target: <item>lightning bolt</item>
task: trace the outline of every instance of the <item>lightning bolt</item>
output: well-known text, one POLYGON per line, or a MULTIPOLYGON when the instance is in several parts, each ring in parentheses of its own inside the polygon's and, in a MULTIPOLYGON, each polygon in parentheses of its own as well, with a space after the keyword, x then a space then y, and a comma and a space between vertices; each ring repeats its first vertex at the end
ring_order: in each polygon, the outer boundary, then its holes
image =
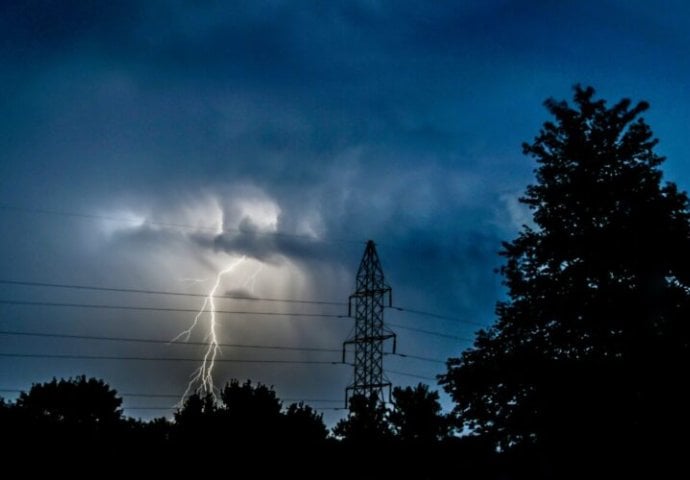
POLYGON ((202 307, 196 315, 192 324, 189 328, 183 331, 171 340, 171 344, 183 338, 184 342, 188 342, 192 333, 199 323, 204 313, 208 313, 209 323, 209 331, 207 336, 208 344, 202 363, 192 374, 186 389, 183 394, 178 405, 180 408, 188 395, 194 391, 206 394, 210 393, 216 399, 216 388, 214 385, 212 374, 216 357, 220 352, 217 333, 216 308, 214 298, 224 275, 232 271, 246 260, 246 256, 242 256, 224 269, 218 272, 213 286, 204 300, 202 307))

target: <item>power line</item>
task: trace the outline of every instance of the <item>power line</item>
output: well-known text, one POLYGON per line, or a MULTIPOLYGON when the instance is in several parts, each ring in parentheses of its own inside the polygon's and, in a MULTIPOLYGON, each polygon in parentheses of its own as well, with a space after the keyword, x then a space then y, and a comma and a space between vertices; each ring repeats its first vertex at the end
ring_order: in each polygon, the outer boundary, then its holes
MULTIPOLYGON (((342 399, 321 399, 299 398, 282 398, 278 397, 277 399, 282 402, 301 402, 308 403, 306 402, 315 403, 342 403, 342 399)), ((181 395, 177 394, 134 394, 124 393, 120 394, 116 394, 121 397, 151 398, 168 398, 179 399, 181 395)), ((18 389, 13 391, 18 392, 18 389)))
MULTIPOLYGON (((201 298, 209 298, 206 294, 161 290, 141 289, 118 287, 110 287, 76 284, 55 283, 45 282, 25 281, 6 279, 0 279, 0 284, 26 286, 80 290, 112 292, 117 293, 128 293, 152 295, 179 296, 201 298)), ((345 302, 325 301, 293 299, 270 298, 250 296, 232 295, 215 295, 211 298, 247 301, 258 301, 297 304, 309 304, 314 305, 337 306, 343 307, 349 305, 345 302)), ((432 318, 483 327, 484 325, 480 323, 420 310, 403 307, 392 306, 386 307, 397 311, 415 314, 432 318)))
POLYGON ((289 398, 281 398, 279 399, 283 401, 294 402, 301 402, 328 403, 341 403, 342 399, 317 399, 289 398))
POLYGON ((427 317, 434 318, 442 320, 446 320, 458 323, 476 326, 481 327, 487 327, 482 323, 469 320, 460 319, 456 317, 452 317, 419 310, 402 307, 392 306, 388 307, 387 308, 399 311, 427 317))
MULTIPOLYGON (((124 410, 135 411, 143 411, 147 410, 156 411, 168 411, 177 410, 180 408, 176 406, 124 406, 120 407, 124 410)), ((311 407, 317 411, 334 411, 347 410, 347 408, 339 407, 311 407)), ((343 401, 341 400, 337 400, 338 403, 343 401)))
POLYGON ((392 373, 398 375, 415 378, 423 379, 432 381, 436 381, 437 379, 432 377, 413 374, 405 372, 398 371, 396 370, 386 369, 386 373, 392 373))
MULTIPOLYGON (((8 353, 0 352, 0 357, 11 358, 36 358, 102 360, 129 361, 179 362, 201 362, 203 358, 163 357, 118 356, 94 355, 60 354, 40 354, 18 353, 8 353)), ((299 360, 258 359, 231 359, 221 358, 214 361, 220 363, 247 363, 270 364, 292 364, 315 365, 349 365, 340 361, 299 360)))
POLYGON ((134 406, 130 407, 126 406, 123 406, 122 409, 125 410, 133 410, 137 411, 141 410, 168 411, 177 409, 177 407, 171 406, 134 406))
MULTIPOLYGON (((186 309, 171 307, 125 306, 121 305, 71 303, 32 301, 19 301, 2 299, 0 304, 24 306, 40 306, 74 308, 85 308, 115 310, 140 311, 170 312, 199 313, 199 310, 193 309, 186 309)), ((288 317, 319 318, 350 319, 347 315, 308 313, 268 312, 215 310, 216 314, 250 315, 288 317)), ((387 322, 386 324, 397 328, 449 339, 465 341, 473 341, 466 337, 462 337, 431 330, 421 329, 405 326, 400 324, 387 322)))
MULTIPOLYGON (((134 411, 143 410, 157 410, 162 411, 177 410, 178 407, 164 406, 136 406, 130 407, 124 406, 122 410, 136 410, 134 411)), ((322 411, 333 411, 348 410, 347 408, 341 407, 314 407, 313 410, 322 411)), ((343 402, 340 399, 339 402, 343 402)))
MULTIPOLYGON (((121 305, 52 302, 32 301, 22 301, 2 299, 0 303, 6 305, 59 307, 72 308, 84 308, 112 310, 143 311, 166 312, 199 313, 199 310, 193 309, 187 309, 172 307, 125 306, 121 305)), ((347 319, 352 318, 346 315, 314 313, 268 312, 245 311, 214 310, 218 314, 249 315, 285 317, 320 318, 347 319)), ((452 335, 436 331, 405 326, 400 324, 387 322, 387 325, 397 328, 449 339, 465 341, 472 341, 469 338, 452 335)))
POLYGON ((394 327, 398 329, 407 330, 415 332, 454 340, 465 341, 474 341, 468 337, 457 336, 436 331, 431 330, 421 329, 414 327, 405 326, 397 323, 386 322, 386 325, 394 327))
MULTIPOLYGON (((65 307, 70 308, 86 308, 99 309, 120 310, 143 311, 175 312, 194 313, 199 313, 199 309, 186 309, 174 307, 125 306, 123 305, 99 304, 70 303, 54 302, 32 301, 22 301, 1 299, 0 304, 10 305, 31 306, 65 307)), ((239 311, 215 310, 215 313, 220 314, 250 315, 271 316, 307 317, 316 318, 334 318, 343 319, 350 318, 346 315, 311 313, 273 312, 239 311)))
MULTIPOLYGON (((172 342, 168 340, 164 340, 144 338, 105 336, 84 335, 62 334, 39 332, 30 332, 20 331, 0 330, 0 335, 23 336, 85 340, 140 343, 174 345, 208 346, 208 343, 202 342, 172 342)), ((341 349, 310 347, 283 346, 277 345, 241 344, 219 343, 218 346, 223 347, 255 349, 278 350, 301 351, 341 353, 341 349)))
MULTIPOLYGON (((129 306, 118 305, 28 301, 0 300, 0 304, 14 305, 104 309, 123 310, 198 313, 198 310, 169 307, 129 306)), ((181 292, 119 288, 56 283, 35 282, 0 279, 0 284, 35 286, 87 290, 161 295, 197 297, 207 298, 207 295, 181 292)), ((346 315, 314 313, 262 312, 217 310, 216 313, 224 314, 301 317, 346 319, 351 317, 346 315)), ((221 295, 212 298, 303 304, 342 306, 347 304, 337 302, 270 298, 221 295)), ((453 335, 437 331, 406 326, 398 323, 386 322, 387 325, 400 329, 460 341, 473 341, 472 338, 453 335)), ((412 313, 438 319, 449 320, 475 325, 480 325, 479 323, 461 320, 454 318, 422 311, 409 309, 401 307, 387 307, 399 311, 412 313)))
MULTIPOLYGON (((6 279, 0 279, 0 284, 70 289, 78 290, 101 291, 119 293, 129 293, 153 295, 180 296, 202 298, 208 298, 206 294, 182 292, 176 291, 143 289, 139 289, 119 287, 110 287, 75 284, 55 283, 45 282, 25 281, 6 279)), ((298 304, 311 304, 316 305, 339 306, 341 307, 349 305, 345 302, 290 299, 271 298, 250 296, 232 295, 215 295, 211 298, 236 300, 245 301, 259 301, 298 304)), ((481 323, 463 319, 405 307, 387 306, 385 308, 427 317, 459 323, 482 327, 487 326, 481 323)))
MULTIPOLYGON (((120 397, 153 398, 166 398, 179 399, 181 394, 165 393, 158 394, 154 393, 130 393, 126 392, 122 393, 117 392, 116 395, 120 397)), ((326 403, 342 403, 342 399, 305 398, 296 398, 289 397, 285 398, 277 398, 281 401, 288 402, 303 402, 326 403)), ((9 393, 19 393, 26 392, 26 390, 5 388, 0 388, 0 392, 9 393)))
POLYGON ((126 397, 131 397, 154 398, 179 398, 180 396, 179 394, 175 395, 176 394, 165 394, 143 393, 118 393, 119 396, 126 397))
MULTIPOLYGON (((0 284, 24 286, 29 286, 80 290, 99 291, 119 293, 131 293, 153 295, 180 296, 188 297, 209 298, 206 294, 140 289, 113 287, 93 286, 87 285, 41 282, 23 281, 4 279, 0 279, 0 284)), ((291 299, 267 298, 250 296, 228 295, 215 295, 211 298, 222 299, 228 299, 246 301, 256 301, 273 302, 297 304, 306 304, 336 306, 348 306, 345 302, 322 301, 291 299)))
MULTIPOLYGON (((172 342, 168 340, 164 340, 148 338, 84 335, 50 333, 44 332, 32 332, 8 330, 0 330, 0 335, 15 336, 24 336, 46 338, 59 338, 79 340, 98 341, 124 342, 154 344, 163 344, 169 346, 182 346, 186 345, 195 346, 203 346, 207 347, 209 343, 199 342, 172 342)), ((220 343, 219 347, 243 348, 252 349, 318 352, 341 353, 342 349, 314 347, 306 347, 275 345, 220 343)), ((405 358, 410 358, 434 363, 445 364, 444 361, 427 357, 397 353, 387 353, 385 354, 405 358)))
POLYGON ((393 353, 385 352, 384 355, 391 356, 397 356, 403 358, 407 358, 439 364, 446 364, 446 362, 444 361, 428 357, 414 355, 398 353, 393 353))

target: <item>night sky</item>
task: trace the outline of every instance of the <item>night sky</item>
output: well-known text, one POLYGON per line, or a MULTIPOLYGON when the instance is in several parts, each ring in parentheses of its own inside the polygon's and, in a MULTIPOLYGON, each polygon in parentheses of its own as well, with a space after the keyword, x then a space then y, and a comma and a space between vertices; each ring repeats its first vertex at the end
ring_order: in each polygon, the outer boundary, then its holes
MULTIPOLYGON (((593 85, 610 103, 625 97, 652 103, 645 117, 660 140, 657 152, 666 156, 665 175, 685 190, 690 186, 688 127, 690 123, 690 8, 686 1, 330 1, 160 1, 4 0, 0 12, 0 280, 201 293, 208 293, 219 271, 243 256, 247 258, 221 282, 218 292, 257 297, 347 302, 366 240, 375 240, 395 305, 455 318, 451 321, 387 309, 386 322, 463 338, 447 338, 395 327, 400 352, 444 360, 470 345, 475 326, 491 324, 495 302, 504 295, 498 274, 500 241, 511 239, 530 216, 517 202, 536 165, 521 154, 521 143, 533 139, 548 116, 542 104, 545 98, 570 99, 573 84, 593 85)), ((194 312, 149 311, 11 304, 7 301, 201 309, 203 298, 22 286, 3 283, 0 294, 0 331, 170 340, 192 323, 194 312)), ((26 389, 34 382, 83 373, 103 378, 121 392, 181 395, 197 363, 86 359, 1 357, 0 389, 26 389)), ((221 343, 339 348, 354 324, 346 319, 235 314, 220 317, 221 343)), ((215 370, 216 383, 247 378, 274 386, 282 398, 336 400, 340 403, 309 402, 319 407, 340 407, 353 371, 348 366, 222 363, 215 370)), ((0 334, 0 353, 199 358, 204 347, 0 334)), ((219 310, 346 314, 345 306, 217 300, 219 310)), ((222 359, 340 360, 340 353, 225 347, 222 359)), ((394 385, 414 384, 421 379, 394 372, 432 377, 445 369, 442 364, 388 356, 385 364, 394 385)), ((175 405, 176 397, 125 397, 125 407, 162 407, 175 405)), ((170 410, 125 410, 132 416, 170 415, 170 410)), ((204 318, 190 340, 203 341, 208 331, 204 318)), ((325 411, 329 423, 344 412, 325 411)))

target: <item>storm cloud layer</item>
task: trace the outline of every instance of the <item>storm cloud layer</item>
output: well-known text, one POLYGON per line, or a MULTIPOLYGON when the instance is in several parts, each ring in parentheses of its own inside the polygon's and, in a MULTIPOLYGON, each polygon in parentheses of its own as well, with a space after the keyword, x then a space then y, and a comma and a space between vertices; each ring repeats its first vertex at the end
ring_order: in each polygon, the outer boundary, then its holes
MULTIPOLYGON (((291 1, 99 1, 4 1, 0 6, 0 214, 3 220, 0 261, 5 279, 201 292, 230 259, 245 255, 249 260, 238 278, 228 279, 222 290, 256 296, 346 301, 366 239, 375 239, 396 304, 489 325, 495 302, 503 294, 495 272, 501 240, 509 240, 530 217, 517 202, 535 167, 521 155, 520 143, 534 138, 546 116, 542 103, 547 97, 568 98, 573 83, 592 84, 605 99, 647 99, 653 107, 647 118, 661 142, 659 152, 669 157, 666 172, 683 188, 687 188, 685 129, 690 119, 687 80, 690 70, 688 8, 684 2, 565 1, 463 1, 453 2, 359 1, 325 2, 291 1)), ((166 322, 144 314, 110 315, 100 311, 36 310, 2 305, 2 328, 172 338, 191 318, 180 314, 166 322)), ((193 365, 133 365, 72 363, 51 364, 4 359, 0 384, 21 386, 56 375, 89 372, 105 376, 119 388, 181 391, 193 365)), ((341 345, 351 327, 293 319, 271 324, 239 318, 225 340, 341 345)), ((340 396, 351 371, 289 371, 264 368, 232 366, 219 373, 272 383, 291 396, 340 396)), ((171 302, 164 298, 87 297, 85 293, 3 286, 3 299, 147 304, 171 302)), ((451 342, 400 330, 400 346, 411 353, 433 352, 440 360, 459 353, 469 342, 451 342)), ((390 312, 390 321, 468 338, 475 326, 390 312)), ((1 337, 0 350, 82 352, 98 347, 84 344, 37 343, 33 340, 1 337)), ((396 369, 431 377, 444 366, 390 360, 396 369)), ((111 346, 116 355, 133 351, 133 345, 111 346)), ((174 306, 200 308, 190 299, 174 306)))

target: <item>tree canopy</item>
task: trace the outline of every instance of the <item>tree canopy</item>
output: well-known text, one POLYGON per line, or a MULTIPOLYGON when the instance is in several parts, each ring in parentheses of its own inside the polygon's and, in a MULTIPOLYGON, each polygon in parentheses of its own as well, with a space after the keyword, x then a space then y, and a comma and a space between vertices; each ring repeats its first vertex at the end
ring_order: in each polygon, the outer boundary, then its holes
POLYGON ((660 167, 665 159, 654 152, 657 141, 641 115, 649 105, 624 99, 610 107, 589 88, 575 87, 573 103, 550 99, 544 104, 555 120, 547 122, 531 144, 523 144, 523 152, 537 161, 536 183, 529 186, 520 201, 532 210, 533 224, 524 226, 515 240, 503 244, 504 265, 501 269, 509 299, 497 303, 495 325, 478 333, 473 347, 451 362, 441 381, 456 403, 454 414, 463 427, 494 439, 503 449, 533 444, 549 451, 616 456, 616 450, 636 444, 649 446, 649 439, 668 438, 668 431, 688 428, 687 394, 681 391, 679 379, 686 377, 689 352, 688 322, 690 309, 690 234, 687 196, 672 183, 663 183, 660 167))
POLYGON ((21 392, 14 404, 3 404, 3 413, 0 417, 3 429, 7 435, 11 435, 18 444, 45 445, 52 444, 59 440, 78 443, 84 445, 90 443, 98 444, 115 442, 122 428, 122 399, 104 381, 83 376, 33 384, 28 392, 21 392))
POLYGON ((349 442, 356 442, 362 444, 368 444, 390 439, 392 436, 391 428, 387 420, 388 411, 385 406, 375 394, 368 397, 360 394, 356 394, 349 398, 349 410, 348 417, 339 421, 333 430, 334 435, 349 442))
POLYGON ((104 426, 116 424, 121 418, 122 412, 120 408, 123 400, 117 396, 116 390, 111 389, 104 381, 93 378, 87 379, 84 375, 74 378, 55 380, 49 382, 34 384, 28 392, 21 392, 16 402, 16 408, 24 415, 36 422, 57 423, 74 426, 104 426))
POLYGON ((389 419, 394 432, 398 438, 404 441, 411 441, 425 443, 432 443, 446 438, 449 433, 450 427, 449 421, 442 413, 438 392, 430 391, 428 385, 420 383, 414 387, 395 387, 392 392, 394 408, 389 415, 389 419))

